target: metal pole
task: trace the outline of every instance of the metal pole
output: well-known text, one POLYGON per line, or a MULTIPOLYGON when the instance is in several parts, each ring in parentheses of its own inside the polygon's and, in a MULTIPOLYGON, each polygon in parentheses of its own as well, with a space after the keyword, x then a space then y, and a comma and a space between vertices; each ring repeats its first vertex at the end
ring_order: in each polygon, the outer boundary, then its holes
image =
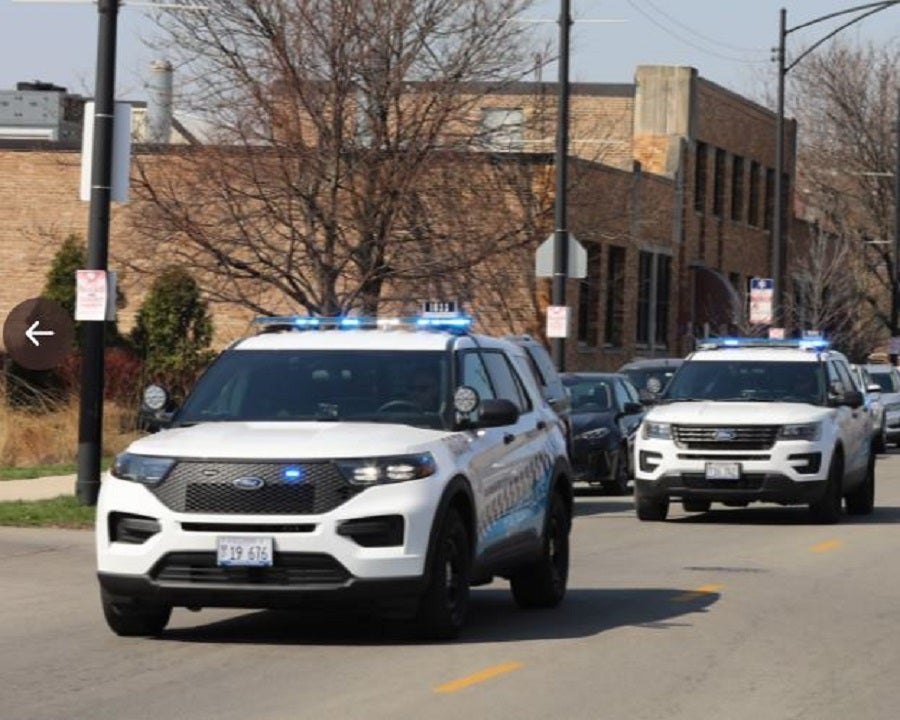
MULTIPOLYGON (((898 92, 898 103, 895 129, 896 133, 895 169, 893 174, 894 184, 894 200, 895 204, 893 262, 893 271, 891 281, 891 333, 890 348, 896 351, 896 339, 900 333, 900 327, 898 327, 898 314, 900 314, 900 277, 900 92, 898 92)), ((890 352, 891 363, 896 365, 898 357, 897 352, 890 352)))
MULTIPOLYGON (((120 0, 98 0, 98 33, 90 208, 87 253, 87 269, 107 271, 111 188, 114 102, 117 19, 120 0)), ((76 494, 80 502, 87 505, 96 505, 100 484, 100 468, 102 441, 102 427, 105 321, 85 321, 84 326, 84 349, 82 358, 78 456, 76 494)))
POLYGON ((786 9, 782 8, 780 13, 779 43, 777 52, 778 76, 776 123, 775 169, 772 228, 772 263, 773 297, 772 317, 773 325, 783 324, 783 280, 782 276, 783 230, 782 226, 783 206, 784 129, 785 61, 786 21, 786 9))
MULTIPOLYGON (((570 58, 569 41, 571 20, 570 13, 570 0, 561 0, 559 23, 558 114, 555 161, 556 175, 554 257, 551 304, 555 306, 566 306, 566 284, 568 271, 567 189, 567 165, 569 110, 569 62, 570 58)), ((552 356, 558 371, 565 371, 565 338, 553 338, 551 345, 552 356)))

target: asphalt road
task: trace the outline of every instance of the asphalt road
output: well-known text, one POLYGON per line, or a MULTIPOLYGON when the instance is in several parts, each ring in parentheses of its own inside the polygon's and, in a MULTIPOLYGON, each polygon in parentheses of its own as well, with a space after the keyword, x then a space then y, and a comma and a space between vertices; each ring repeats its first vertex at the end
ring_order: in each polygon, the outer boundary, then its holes
POLYGON ((161 639, 121 639, 106 629, 99 605, 90 532, 0 528, 0 719, 5 720, 198 720, 332 718, 610 719, 825 720, 896 719, 900 705, 900 573, 896 570, 900 550, 900 454, 895 450, 877 461, 876 511, 868 518, 847 518, 836 526, 809 525, 804 510, 764 506, 687 516, 675 505, 667 523, 639 523, 628 499, 585 494, 578 498, 569 595, 555 611, 517 611, 505 583, 474 590, 469 626, 460 641, 447 644, 416 643, 405 627, 377 620, 254 611, 179 610, 161 639))

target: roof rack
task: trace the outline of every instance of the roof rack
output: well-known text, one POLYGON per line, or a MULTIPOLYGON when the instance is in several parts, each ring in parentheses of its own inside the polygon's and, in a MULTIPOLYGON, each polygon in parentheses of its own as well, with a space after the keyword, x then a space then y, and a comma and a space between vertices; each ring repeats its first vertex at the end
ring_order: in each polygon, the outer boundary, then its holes
POLYGON ((283 316, 261 316, 253 319, 253 323, 260 326, 262 333, 290 331, 340 330, 390 330, 394 329, 443 331, 464 334, 471 328, 473 317, 463 313, 454 314, 450 313, 430 314, 426 313, 418 316, 396 317, 336 316, 291 315, 283 316))
POLYGON ((772 338, 750 337, 717 337, 707 338, 697 341, 696 349, 701 350, 712 349, 757 347, 774 348, 789 348, 816 351, 823 351, 829 349, 830 343, 822 336, 809 336, 801 338, 772 338))

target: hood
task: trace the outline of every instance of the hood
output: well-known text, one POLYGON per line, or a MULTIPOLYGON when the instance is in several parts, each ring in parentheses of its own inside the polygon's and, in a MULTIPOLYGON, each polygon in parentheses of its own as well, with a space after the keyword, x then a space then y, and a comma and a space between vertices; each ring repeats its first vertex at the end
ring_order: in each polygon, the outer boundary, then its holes
POLYGON ((814 422, 825 418, 832 412, 830 408, 801 403, 745 402, 676 402, 669 404, 653 406, 644 418, 649 421, 712 425, 764 425, 814 422))
POLYGON ((417 452, 426 444, 451 434, 442 430, 432 430, 394 424, 334 422, 220 422, 164 430, 133 442, 128 448, 129 452, 146 455, 187 458, 258 459, 326 459, 342 457, 370 457, 417 452))
POLYGON ((590 429, 601 427, 611 427, 614 423, 614 414, 612 410, 598 412, 576 413, 571 415, 574 434, 590 429))

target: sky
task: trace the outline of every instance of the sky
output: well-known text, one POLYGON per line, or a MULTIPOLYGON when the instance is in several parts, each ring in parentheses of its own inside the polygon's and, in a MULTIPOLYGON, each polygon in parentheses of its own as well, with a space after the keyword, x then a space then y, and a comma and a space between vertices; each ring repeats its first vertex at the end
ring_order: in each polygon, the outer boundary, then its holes
MULTIPOLYGON (((872 2, 847 0, 569 0, 572 14, 570 80, 576 82, 631 83, 638 64, 691 65, 704 77, 742 94, 760 97, 765 86, 774 87, 776 70, 771 60, 771 49, 778 44, 780 8, 787 9, 787 58, 862 12, 816 23, 805 29, 794 28, 829 14, 872 2)), ((37 80, 67 87, 71 92, 92 96, 95 78, 98 18, 95 5, 89 0, 0 0, 0 90, 15 89, 17 82, 37 80)), ((119 11, 116 74, 118 99, 146 100, 144 88, 150 63, 162 57, 141 42, 153 32, 144 6, 126 4, 119 11)), ((839 36, 850 42, 900 43, 900 3, 842 31, 839 36)), ((535 22, 534 33, 556 47, 560 0, 538 0, 523 17, 535 22)), ((544 79, 556 79, 555 65, 546 69, 544 79)))

